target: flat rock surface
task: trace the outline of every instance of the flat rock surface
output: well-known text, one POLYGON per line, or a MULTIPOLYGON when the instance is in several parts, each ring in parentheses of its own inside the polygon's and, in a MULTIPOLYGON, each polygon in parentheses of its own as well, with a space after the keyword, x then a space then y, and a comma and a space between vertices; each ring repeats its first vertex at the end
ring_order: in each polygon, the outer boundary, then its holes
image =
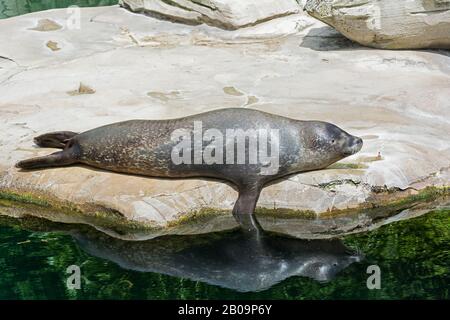
POLYGON ((137 15, 117 6, 81 9, 80 29, 71 29, 66 22, 70 15, 63 9, 35 13, 0 21, 0 132, 0 188, 43 192, 74 203, 91 203, 118 210, 129 220, 164 226, 187 213, 204 208, 231 210, 238 195, 228 184, 202 179, 168 180, 117 174, 78 166, 21 173, 14 165, 18 160, 47 154, 55 150, 38 148, 33 145, 33 137, 49 131, 66 130, 81 132, 104 124, 131 119, 163 119, 184 116, 214 109, 230 107, 252 108, 299 119, 328 121, 365 140, 361 151, 326 170, 295 175, 266 187, 257 206, 271 209, 283 208, 315 211, 318 216, 330 209, 356 208, 367 200, 374 186, 404 189, 410 188, 421 189, 430 185, 449 185, 450 147, 450 53, 446 51, 387 51, 363 48, 351 42, 326 25, 302 13, 291 15, 234 31, 227 31, 205 25, 189 26, 137 15))

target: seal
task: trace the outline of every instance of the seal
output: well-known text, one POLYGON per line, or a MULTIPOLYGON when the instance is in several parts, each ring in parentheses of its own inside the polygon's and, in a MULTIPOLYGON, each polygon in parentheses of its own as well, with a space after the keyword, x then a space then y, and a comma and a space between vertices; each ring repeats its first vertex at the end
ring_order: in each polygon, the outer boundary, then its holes
POLYGON ((187 241, 180 241, 180 236, 167 236, 149 241, 127 241, 110 237, 95 230, 71 226, 69 230, 65 227, 62 232, 71 236, 81 248, 92 255, 111 261, 127 269, 143 272, 160 273, 206 283, 243 292, 252 292, 265 290, 284 280, 293 276, 301 276, 322 282, 328 282, 335 278, 337 274, 351 265, 364 259, 361 253, 345 245, 341 239, 304 240, 273 234, 267 234, 259 241, 249 234, 242 232, 230 232, 215 234, 199 234, 195 238, 189 237, 187 241))
POLYGON ((62 148, 63 150, 46 156, 19 161, 16 166, 26 170, 70 165, 79 163, 101 169, 122 173, 169 178, 182 178, 201 177, 217 179, 229 183, 236 188, 239 194, 232 212, 239 224, 246 230, 261 230, 254 216, 254 211, 262 188, 270 182, 288 175, 301 172, 323 169, 335 162, 358 152, 363 144, 362 139, 349 134, 335 125, 320 121, 301 121, 252 109, 231 108, 217 110, 175 119, 161 120, 132 120, 105 125, 79 134, 70 131, 52 132, 34 138, 36 144, 42 147, 62 148))

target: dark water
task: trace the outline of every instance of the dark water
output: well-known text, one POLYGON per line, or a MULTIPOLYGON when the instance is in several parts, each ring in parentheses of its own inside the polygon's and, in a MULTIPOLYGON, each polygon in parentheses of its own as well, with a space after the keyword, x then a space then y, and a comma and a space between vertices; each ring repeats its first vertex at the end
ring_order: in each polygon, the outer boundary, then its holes
POLYGON ((202 236, 180 236, 164 237, 142 242, 127 242, 113 239, 86 227, 46 223, 30 220, 0 219, 0 299, 264 299, 438 299, 450 299, 450 209, 431 212, 421 217, 388 225, 374 231, 331 241, 304 241, 271 235, 258 241, 236 232, 219 233, 202 236), (75 290, 66 288, 66 267, 77 264, 81 270, 81 289, 75 290), (368 265, 379 265, 381 272, 381 290, 369 290, 365 284, 368 276, 366 272, 368 265))
POLYGON ((0 0, 0 18, 6 18, 20 15, 28 13, 33 12, 56 8, 66 8, 72 5, 77 5, 81 7, 86 7, 105 6, 117 4, 119 0, 0 0))

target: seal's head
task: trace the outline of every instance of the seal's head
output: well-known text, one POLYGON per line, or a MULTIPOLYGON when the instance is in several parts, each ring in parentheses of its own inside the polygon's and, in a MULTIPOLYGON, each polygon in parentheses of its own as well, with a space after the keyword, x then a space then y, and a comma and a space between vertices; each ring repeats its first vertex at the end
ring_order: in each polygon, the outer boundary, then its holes
POLYGON ((352 155, 361 150, 363 143, 362 139, 346 132, 335 125, 330 123, 317 121, 311 121, 309 128, 310 128, 304 138, 310 154, 315 161, 315 169, 325 168, 335 162, 352 155))

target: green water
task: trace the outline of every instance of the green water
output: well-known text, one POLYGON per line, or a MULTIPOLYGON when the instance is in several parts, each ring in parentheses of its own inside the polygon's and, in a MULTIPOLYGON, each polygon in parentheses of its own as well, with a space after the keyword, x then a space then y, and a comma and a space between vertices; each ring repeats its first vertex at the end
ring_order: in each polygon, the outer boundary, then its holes
POLYGON ((0 299, 238 299, 430 299, 450 299, 450 210, 438 210, 417 218, 390 224, 368 233, 344 237, 342 241, 349 250, 343 251, 341 244, 319 245, 314 242, 299 242, 293 239, 269 237, 267 241, 273 248, 263 250, 256 263, 247 263, 247 256, 257 251, 233 232, 191 237, 165 237, 143 242, 128 242, 112 239, 96 231, 82 227, 76 229, 72 226, 52 224, 33 223, 7 218, 0 219, 0 299), (306 276, 291 276, 258 292, 240 292, 229 287, 247 285, 242 275, 276 274, 274 261, 297 267, 298 258, 301 254, 300 261, 311 260, 315 255, 327 263, 333 261, 332 265, 342 264, 341 269, 326 281, 318 281, 306 276), (66 288, 66 267, 74 264, 81 267, 81 290, 66 288), (379 266, 381 271, 381 290, 369 290, 366 285, 367 267, 374 264, 379 266), (354 251, 364 256, 360 261, 354 261, 348 265, 340 258, 354 251), (155 272, 141 272, 147 268, 156 269, 159 265, 165 273, 180 272, 176 277, 155 272), (207 283, 217 279, 229 288, 207 283), (204 276, 203 281, 192 281, 198 275, 204 276), (243 256, 245 263, 238 263, 243 256))
POLYGON ((118 0, 0 0, 0 18, 6 18, 20 15, 33 12, 56 8, 66 8, 72 5, 77 5, 81 7, 88 7, 103 6, 114 5, 118 3, 118 0))

